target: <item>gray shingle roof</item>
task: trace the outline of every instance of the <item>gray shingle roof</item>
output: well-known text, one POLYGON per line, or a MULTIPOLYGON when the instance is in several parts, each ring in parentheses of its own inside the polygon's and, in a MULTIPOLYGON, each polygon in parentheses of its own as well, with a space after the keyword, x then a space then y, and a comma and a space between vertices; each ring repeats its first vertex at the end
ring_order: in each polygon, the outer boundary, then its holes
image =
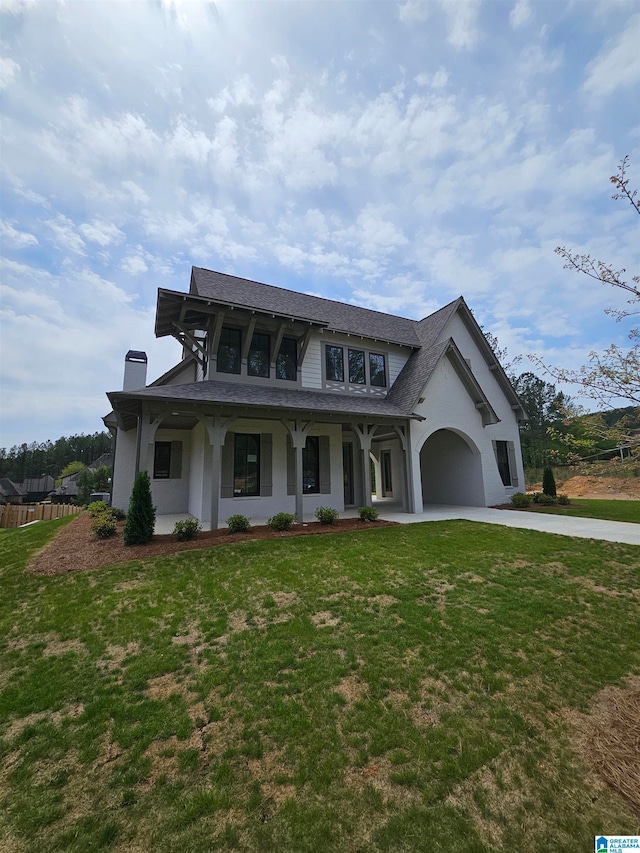
POLYGON ((362 396, 294 388, 276 388, 266 385, 255 385, 209 380, 190 384, 151 387, 131 392, 111 392, 107 395, 116 410, 120 401, 151 400, 206 404, 223 404, 232 406, 313 411, 320 413, 335 413, 343 415, 406 418, 406 413, 384 397, 362 396))
POLYGON ((26 493, 23 487, 7 478, 0 478, 0 495, 7 497, 12 497, 25 496, 26 493))
POLYGON ((297 318, 318 323, 334 331, 344 332, 415 347, 421 346, 416 330, 416 321, 405 318, 294 291, 222 273, 194 267, 192 271, 190 294, 228 304, 297 318))

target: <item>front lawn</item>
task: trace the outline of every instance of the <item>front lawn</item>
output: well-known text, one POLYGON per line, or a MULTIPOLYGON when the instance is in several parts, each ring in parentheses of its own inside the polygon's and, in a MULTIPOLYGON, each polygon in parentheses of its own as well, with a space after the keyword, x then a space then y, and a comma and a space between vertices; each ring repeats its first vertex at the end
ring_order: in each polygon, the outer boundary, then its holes
POLYGON ((634 500, 588 499, 571 498, 571 506, 555 506, 545 507, 535 504, 530 505, 537 511, 571 516, 584 517, 615 521, 640 523, 640 501, 634 500))
POLYGON ((614 790, 615 776, 597 751, 611 756, 624 737, 617 714, 640 696, 640 548, 459 521, 450 521, 268 542, 245 542, 75 574, 47 577, 23 573, 26 560, 62 522, 43 523, 0 536, 0 849, 14 851, 252 851, 266 853, 413 851, 573 851, 593 849, 593 835, 640 832, 638 763, 628 771, 626 797, 614 790))

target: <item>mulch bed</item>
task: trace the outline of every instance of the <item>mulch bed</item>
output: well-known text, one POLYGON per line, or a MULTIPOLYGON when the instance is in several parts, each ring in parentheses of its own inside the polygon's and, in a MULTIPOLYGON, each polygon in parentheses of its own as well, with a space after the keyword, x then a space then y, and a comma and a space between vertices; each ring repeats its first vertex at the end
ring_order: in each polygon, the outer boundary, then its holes
POLYGON ((289 538, 294 536, 328 534, 393 526, 397 523, 381 520, 373 522, 362 522, 359 518, 339 519, 332 525, 322 525, 318 522, 298 524, 289 532, 276 532, 265 526, 255 526, 248 533, 230 534, 226 528, 200 532, 195 540, 180 542, 171 534, 154 536, 149 545, 125 547, 122 536, 124 522, 118 522, 118 534, 108 539, 98 540, 91 530, 91 517, 84 511, 71 522, 63 527, 45 547, 35 554, 27 567, 28 572, 44 575, 54 575, 84 571, 127 561, 173 555, 178 552, 246 541, 289 538))

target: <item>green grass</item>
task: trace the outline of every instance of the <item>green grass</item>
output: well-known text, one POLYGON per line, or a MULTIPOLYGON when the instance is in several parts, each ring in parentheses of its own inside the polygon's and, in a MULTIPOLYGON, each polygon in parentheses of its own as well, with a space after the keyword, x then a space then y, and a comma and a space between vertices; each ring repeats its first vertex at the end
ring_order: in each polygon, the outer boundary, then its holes
POLYGON ((44 523, 0 536, 0 851, 255 851, 261 853, 405 851, 571 851, 591 849, 595 833, 637 834, 639 821, 629 805, 590 772, 576 749, 572 719, 588 711, 604 688, 640 671, 640 552, 638 548, 456 521, 266 542, 246 542, 66 576, 40 577, 23 573, 26 560, 63 522, 44 523))
POLYGON ((535 511, 580 517, 584 517, 615 521, 640 523, 640 501, 634 500, 579 499, 571 498, 571 506, 561 506, 541 507, 537 504, 535 511))

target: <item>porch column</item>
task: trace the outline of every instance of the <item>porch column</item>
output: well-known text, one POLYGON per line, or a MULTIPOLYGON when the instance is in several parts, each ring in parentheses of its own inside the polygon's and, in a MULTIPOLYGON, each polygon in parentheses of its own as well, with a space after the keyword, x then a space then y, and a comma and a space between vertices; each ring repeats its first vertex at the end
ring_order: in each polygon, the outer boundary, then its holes
POLYGON ((202 506, 204 512, 207 507, 209 510, 209 521, 211 531, 219 528, 219 511, 221 483, 222 449, 228 430, 236 418, 227 417, 217 414, 211 417, 198 416, 198 420, 203 424, 206 430, 211 448, 209 458, 210 462, 204 466, 203 477, 203 497, 202 506))
POLYGON ((424 511, 420 457, 420 451, 423 432, 420 428, 420 424, 415 421, 410 421, 408 429, 407 454, 408 454, 408 472, 409 476, 408 485, 409 492, 412 497, 413 512, 420 513, 424 511))
POLYGON ((403 493, 402 500, 404 512, 411 513, 415 512, 413 497, 411 465, 412 461, 411 451, 408 433, 410 427, 402 426, 394 426, 394 429, 400 441, 402 452, 403 464, 403 493))
POLYGON ((363 489, 364 491, 363 498, 365 506, 372 506, 371 484, 370 455, 373 436, 378 426, 364 423, 360 426, 353 423, 353 429, 358 437, 360 444, 362 456, 363 489))
POLYGON ((295 467, 295 514, 297 522, 303 523, 303 461, 302 456, 307 437, 308 432, 313 423, 310 421, 305 424, 300 421, 281 420, 290 436, 294 451, 295 467))

